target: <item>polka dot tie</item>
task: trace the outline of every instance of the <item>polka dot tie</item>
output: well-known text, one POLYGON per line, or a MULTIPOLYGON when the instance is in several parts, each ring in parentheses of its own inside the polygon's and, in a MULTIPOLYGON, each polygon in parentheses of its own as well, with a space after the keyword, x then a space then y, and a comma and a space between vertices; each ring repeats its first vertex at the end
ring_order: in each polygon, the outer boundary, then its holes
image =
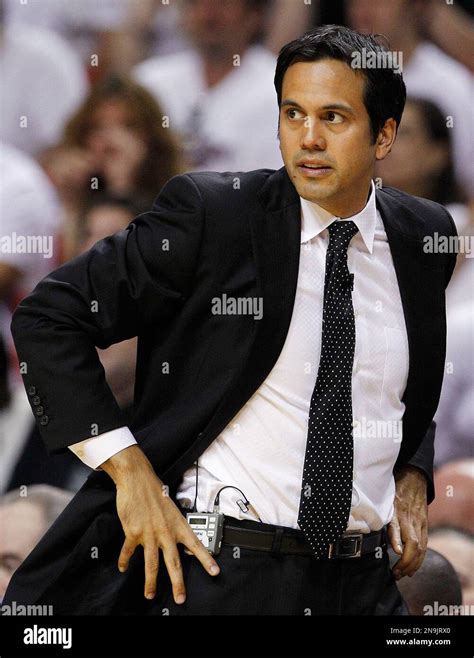
POLYGON ((351 384, 355 344, 355 322, 352 302, 351 279, 347 265, 347 249, 352 238, 359 230, 353 221, 336 220, 328 227, 329 241, 326 259, 322 330, 321 354, 317 378, 310 405, 307 440, 298 523, 316 556, 322 557, 328 554, 329 545, 341 536, 347 527, 350 511, 352 492, 353 448, 352 423, 352 399, 351 384))

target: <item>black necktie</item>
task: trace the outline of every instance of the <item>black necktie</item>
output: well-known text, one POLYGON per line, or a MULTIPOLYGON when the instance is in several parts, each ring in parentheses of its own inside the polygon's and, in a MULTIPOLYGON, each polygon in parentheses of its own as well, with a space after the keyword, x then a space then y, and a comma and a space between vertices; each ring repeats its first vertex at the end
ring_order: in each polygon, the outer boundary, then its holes
POLYGON ((346 529, 350 512, 352 488, 353 453, 351 384, 355 343, 355 324, 351 293, 352 283, 347 264, 347 249, 351 239, 359 230, 354 222, 336 220, 328 228, 330 238, 326 258, 321 353, 317 378, 310 405, 307 443, 304 463, 302 489, 298 519, 298 523, 317 557, 327 555, 328 545, 340 537, 346 529))

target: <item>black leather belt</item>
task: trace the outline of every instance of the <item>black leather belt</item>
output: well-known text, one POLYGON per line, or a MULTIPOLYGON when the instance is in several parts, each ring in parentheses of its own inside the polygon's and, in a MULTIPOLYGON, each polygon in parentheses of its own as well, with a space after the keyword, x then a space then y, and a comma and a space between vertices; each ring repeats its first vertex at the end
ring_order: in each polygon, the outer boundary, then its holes
MULTIPOLYGON (((232 524, 226 516, 223 534, 223 544, 269 552, 275 554, 315 555, 312 550, 302 532, 297 530, 287 531, 283 528, 275 526, 275 531, 252 529, 232 524)), ((380 547, 384 549, 387 545, 386 530, 384 526, 381 530, 369 533, 346 533, 338 540, 328 546, 328 552, 323 559, 350 558, 359 557, 373 552, 380 547)))

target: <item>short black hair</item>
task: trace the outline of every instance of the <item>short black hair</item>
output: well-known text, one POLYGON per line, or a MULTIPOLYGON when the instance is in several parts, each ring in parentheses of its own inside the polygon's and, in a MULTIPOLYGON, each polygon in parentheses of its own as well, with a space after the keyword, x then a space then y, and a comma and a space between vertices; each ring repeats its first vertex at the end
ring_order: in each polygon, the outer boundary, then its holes
POLYGON ((283 79, 288 67, 297 62, 307 62, 325 59, 335 59, 343 62, 365 77, 364 104, 370 119, 371 132, 374 142, 387 119, 393 118, 399 127, 406 99, 406 89, 401 71, 397 72, 393 67, 353 68, 354 53, 359 53, 362 57, 367 54, 389 52, 383 37, 379 35, 365 35, 344 26, 336 25, 324 25, 307 32, 303 35, 283 46, 279 53, 274 80, 279 106, 281 102, 283 79))

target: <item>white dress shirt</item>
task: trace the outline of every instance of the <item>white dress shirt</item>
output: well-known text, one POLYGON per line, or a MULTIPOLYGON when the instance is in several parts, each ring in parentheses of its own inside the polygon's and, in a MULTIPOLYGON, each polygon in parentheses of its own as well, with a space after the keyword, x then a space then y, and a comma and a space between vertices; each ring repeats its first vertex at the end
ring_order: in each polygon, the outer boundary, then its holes
MULTIPOLYGON (((300 264, 293 315, 282 352, 267 378, 221 433, 199 457, 198 511, 212 510, 217 490, 227 485, 239 486, 263 522, 296 528, 301 490, 310 402, 315 383, 320 356, 325 266, 328 238, 327 226, 337 218, 313 203, 301 198, 302 222, 300 264)), ((348 269, 354 276, 353 302, 356 327, 356 342, 352 382, 354 430, 354 463, 352 504, 348 530, 366 532, 379 529, 392 519, 395 487, 392 471, 399 451, 401 439, 401 421, 404 411, 402 399, 408 375, 408 345, 401 299, 389 246, 381 217, 376 208, 374 184, 365 209, 350 218, 360 229, 348 247, 348 269)), ((93 468, 135 441, 128 428, 121 428, 81 442, 69 447, 93 468)), ((252 512, 244 513, 235 502, 243 496, 233 489, 227 489, 220 495, 220 511, 236 518, 257 518, 252 512)), ((195 465, 185 472, 176 496, 183 507, 192 507, 195 495, 195 465)))

